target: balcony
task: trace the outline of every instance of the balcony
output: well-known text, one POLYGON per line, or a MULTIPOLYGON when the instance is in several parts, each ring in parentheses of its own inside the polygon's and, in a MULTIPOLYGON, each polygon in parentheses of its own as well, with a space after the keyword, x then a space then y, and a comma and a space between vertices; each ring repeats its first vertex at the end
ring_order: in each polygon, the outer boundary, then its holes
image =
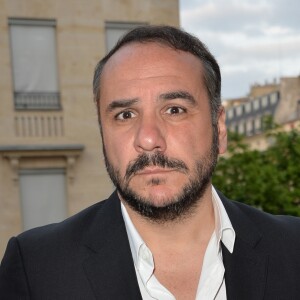
POLYGON ((14 99, 15 109, 18 110, 60 110, 61 108, 60 101, 60 97, 59 93, 55 92, 15 92, 14 95, 14 99))

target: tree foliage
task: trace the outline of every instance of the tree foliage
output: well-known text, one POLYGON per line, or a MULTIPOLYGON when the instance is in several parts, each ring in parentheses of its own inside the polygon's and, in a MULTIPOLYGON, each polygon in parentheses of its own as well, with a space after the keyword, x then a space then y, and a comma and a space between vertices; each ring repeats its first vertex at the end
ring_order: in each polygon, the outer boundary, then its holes
POLYGON ((266 136, 272 145, 265 151, 251 150, 243 141, 243 137, 235 133, 229 133, 228 157, 220 157, 218 164, 213 177, 213 183, 215 187, 219 189, 230 198, 259 208, 265 211, 275 214, 286 214, 300 216, 300 132, 296 128, 288 132, 280 130, 273 124, 267 120, 265 127, 267 129, 266 136))

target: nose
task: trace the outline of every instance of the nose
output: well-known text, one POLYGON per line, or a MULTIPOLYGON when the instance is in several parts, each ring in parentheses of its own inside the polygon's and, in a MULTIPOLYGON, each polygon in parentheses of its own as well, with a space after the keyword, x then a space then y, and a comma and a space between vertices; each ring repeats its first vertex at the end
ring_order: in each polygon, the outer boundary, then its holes
POLYGON ((134 147, 138 153, 151 152, 157 152, 155 151, 165 152, 166 148, 167 148, 163 126, 158 120, 154 118, 150 118, 146 119, 144 118, 139 122, 134 142, 134 147))

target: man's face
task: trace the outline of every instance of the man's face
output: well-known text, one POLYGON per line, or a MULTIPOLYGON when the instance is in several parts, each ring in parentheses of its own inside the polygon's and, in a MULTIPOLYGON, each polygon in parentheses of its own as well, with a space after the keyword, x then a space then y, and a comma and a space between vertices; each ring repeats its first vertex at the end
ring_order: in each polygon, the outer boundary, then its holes
POLYGON ((103 145, 107 168, 112 180, 117 187, 122 200, 143 215, 153 219, 162 220, 174 219, 178 216, 188 213, 205 192, 217 159, 218 150, 222 154, 226 148, 226 132, 223 110, 219 116, 218 127, 215 133, 219 145, 213 145, 213 131, 209 101, 203 79, 203 68, 199 59, 186 52, 176 51, 166 46, 149 43, 143 44, 135 43, 123 47, 111 57, 104 68, 101 79, 100 112, 102 131, 103 145))

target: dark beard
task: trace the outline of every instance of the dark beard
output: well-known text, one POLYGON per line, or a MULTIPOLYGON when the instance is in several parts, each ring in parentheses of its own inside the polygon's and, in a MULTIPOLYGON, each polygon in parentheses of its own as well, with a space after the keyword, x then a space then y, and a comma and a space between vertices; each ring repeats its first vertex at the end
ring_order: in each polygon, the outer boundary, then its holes
MULTIPOLYGON (((218 139, 214 131, 212 146, 208 154, 204 157, 195 162, 195 166, 193 171, 194 175, 189 178, 189 182, 184 186, 179 194, 170 199, 166 199, 162 205, 158 206, 152 205, 151 200, 140 196, 129 187, 130 178, 137 172, 149 166, 158 166, 163 168, 174 169, 179 172, 188 174, 189 170, 183 161, 175 159, 170 159, 163 154, 159 152, 152 154, 141 154, 134 162, 130 163, 126 170, 126 174, 122 180, 119 170, 113 167, 109 161, 103 145, 103 151, 107 170, 110 177, 115 186, 122 197, 131 208, 148 219, 157 223, 163 223, 180 219, 188 216, 193 212, 193 208, 197 205, 206 190, 217 162, 218 152, 218 139)), ((161 183, 159 179, 154 178, 150 184, 157 185, 161 183)))

